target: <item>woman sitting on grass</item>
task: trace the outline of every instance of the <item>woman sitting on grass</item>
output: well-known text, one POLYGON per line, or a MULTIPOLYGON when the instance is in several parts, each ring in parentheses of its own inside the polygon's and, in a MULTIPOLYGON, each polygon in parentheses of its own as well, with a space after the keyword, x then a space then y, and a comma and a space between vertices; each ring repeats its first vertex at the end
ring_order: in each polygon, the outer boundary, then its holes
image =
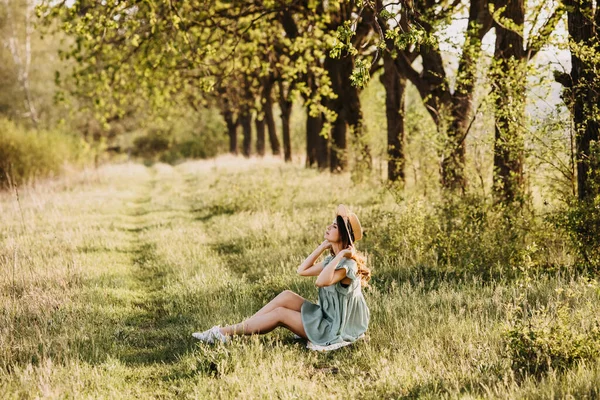
POLYGON ((362 231, 359 219, 344 206, 340 205, 334 222, 328 226, 324 236, 325 240, 310 254, 298 268, 298 273, 303 276, 318 276, 316 282, 319 300, 317 304, 311 303, 292 291, 286 290, 282 292, 250 318, 238 324, 221 327, 217 325, 206 331, 193 333, 193 337, 212 344, 216 341, 227 342, 231 335, 265 334, 280 326, 284 326, 299 336, 308 340, 314 345, 324 346, 349 344, 359 338, 368 328, 370 313, 361 290, 361 286, 366 286, 371 274, 369 269, 365 267, 365 257, 354 249, 354 242, 361 239, 362 231), (329 248, 330 254, 323 261, 315 264, 318 257, 329 248))

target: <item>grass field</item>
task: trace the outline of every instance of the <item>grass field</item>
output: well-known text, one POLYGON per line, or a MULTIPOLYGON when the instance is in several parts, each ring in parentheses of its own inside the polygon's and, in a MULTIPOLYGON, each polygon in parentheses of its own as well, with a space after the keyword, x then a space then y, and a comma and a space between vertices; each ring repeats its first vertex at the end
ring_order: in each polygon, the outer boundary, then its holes
MULTIPOLYGON (((375 182, 352 184, 350 176, 325 174, 272 160, 242 160, 225 157, 214 161, 187 162, 174 167, 160 163, 149 167, 137 164, 110 165, 18 191, 0 192, 0 398, 321 398, 597 398, 600 394, 600 365, 594 357, 536 376, 518 375, 512 367, 505 331, 515 326, 515 311, 525 303, 533 310, 543 310, 535 317, 550 324, 566 303, 575 322, 594 321, 600 313, 599 290, 595 280, 561 272, 532 274, 516 279, 480 280, 476 274, 453 274, 441 268, 437 253, 430 248, 426 228, 431 205, 417 198, 401 200, 375 182), (367 339, 331 353, 313 353, 282 327, 264 336, 235 337, 231 344, 211 346, 195 342, 190 333, 214 326, 242 321, 284 289, 292 290, 313 302, 318 298, 314 278, 299 277, 295 272, 300 262, 321 242, 323 232, 338 203, 346 203, 361 218, 366 234, 359 248, 367 253, 374 278, 364 294, 372 313, 367 339)), ((546 250, 546 258, 561 258, 562 249, 550 248, 551 240, 536 244, 546 250)))

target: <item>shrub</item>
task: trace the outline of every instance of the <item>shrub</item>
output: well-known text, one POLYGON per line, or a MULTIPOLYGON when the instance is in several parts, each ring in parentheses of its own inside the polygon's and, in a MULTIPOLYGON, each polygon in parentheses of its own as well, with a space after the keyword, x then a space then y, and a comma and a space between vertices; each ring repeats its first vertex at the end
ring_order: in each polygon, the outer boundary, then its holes
POLYGON ((596 271, 600 270, 600 237, 600 196, 597 196, 595 199, 583 202, 573 202, 564 210, 551 217, 557 227, 563 229, 570 239, 578 257, 578 264, 582 267, 596 271))
POLYGON ((503 333, 506 355, 510 360, 513 371, 521 378, 528 375, 539 377, 552 370, 563 371, 570 368, 581 361, 596 359, 600 354, 600 321, 593 312, 583 316, 581 310, 571 307, 568 299, 561 299, 553 306, 539 308, 528 312, 525 306, 519 306, 511 319, 511 325, 503 333))
POLYGON ((179 115, 163 120, 156 121, 151 128, 147 130, 145 135, 137 137, 133 142, 132 155, 152 162, 159 161, 173 164, 182 159, 197 158, 210 158, 228 150, 226 130, 221 117, 214 109, 202 109, 196 112, 179 115))
POLYGON ((0 187, 7 187, 9 183, 9 176, 13 183, 20 184, 29 182, 38 178, 59 174, 64 164, 68 162, 76 162, 83 158, 86 148, 85 143, 81 140, 58 131, 28 130, 8 120, 0 118, 0 187))
POLYGON ((533 233, 541 230, 534 215, 525 209, 493 204, 483 198, 466 196, 461 198, 448 198, 436 208, 426 224, 425 236, 429 238, 432 251, 436 254, 439 265, 451 271, 462 273, 474 273, 486 279, 498 276, 514 276, 538 266, 541 262, 540 247, 536 245, 533 233))
POLYGON ((162 153, 168 150, 171 146, 171 139, 168 134, 158 130, 152 130, 146 135, 140 136, 134 139, 132 153, 133 156, 142 157, 146 159, 154 159, 162 153))
POLYGON ((365 217, 371 221, 379 221, 371 227, 368 239, 370 251, 380 262, 391 263, 397 271, 397 266, 417 266, 425 272, 457 277, 468 275, 487 281, 494 279, 510 279, 542 271, 555 272, 570 259, 564 250, 569 247, 568 240, 547 221, 539 217, 525 207, 521 208, 493 204, 485 198, 475 196, 449 197, 438 203, 414 202, 399 200, 397 211, 375 210, 365 217))

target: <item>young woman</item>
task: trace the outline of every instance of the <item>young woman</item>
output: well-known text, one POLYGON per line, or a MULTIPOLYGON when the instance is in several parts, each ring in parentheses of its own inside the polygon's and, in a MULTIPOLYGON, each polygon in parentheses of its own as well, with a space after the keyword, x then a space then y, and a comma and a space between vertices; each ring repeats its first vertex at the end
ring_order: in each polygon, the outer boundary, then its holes
POLYGON ((339 205, 335 220, 327 227, 323 241, 304 261, 298 268, 297 272, 303 276, 317 276, 316 285, 318 289, 318 304, 313 304, 295 293, 288 290, 282 292, 250 318, 238 324, 221 327, 217 325, 206 331, 193 333, 193 337, 209 343, 217 341, 227 342, 231 335, 266 334, 279 326, 284 326, 297 335, 308 340, 315 345, 324 346, 351 343, 361 336, 368 328, 370 313, 360 288, 367 285, 370 278, 370 271, 365 265, 365 257, 355 249, 354 243, 362 238, 362 229, 357 216, 349 211, 344 205, 339 205), (315 264, 319 256, 328 249, 330 253, 323 261, 315 264))

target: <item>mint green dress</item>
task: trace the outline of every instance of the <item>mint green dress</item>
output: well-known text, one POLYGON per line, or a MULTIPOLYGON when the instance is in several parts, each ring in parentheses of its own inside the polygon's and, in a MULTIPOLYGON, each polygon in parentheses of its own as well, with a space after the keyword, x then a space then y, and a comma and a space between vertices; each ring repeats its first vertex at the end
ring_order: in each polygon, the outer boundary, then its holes
MULTIPOLYGON (((330 286, 318 288, 318 304, 305 300, 301 307, 301 316, 304 328, 308 338, 313 344, 324 346, 344 342, 353 342, 368 329, 370 313, 362 293, 360 279, 357 275, 357 265, 355 261, 344 257, 339 263, 335 270, 343 268, 352 281, 346 288, 340 281, 330 286)), ((330 255, 324 258, 325 267, 334 257, 330 255)))

